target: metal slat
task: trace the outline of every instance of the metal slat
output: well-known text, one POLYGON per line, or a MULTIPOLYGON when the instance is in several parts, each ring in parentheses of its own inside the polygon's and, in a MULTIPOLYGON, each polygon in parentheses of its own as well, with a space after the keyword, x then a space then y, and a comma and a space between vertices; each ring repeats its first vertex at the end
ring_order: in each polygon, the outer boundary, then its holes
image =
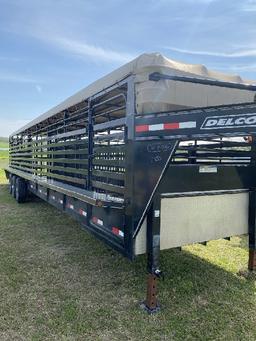
POLYGON ((124 132, 120 132, 122 133, 114 133, 110 134, 100 135, 94 137, 94 141, 107 141, 116 140, 121 141, 119 140, 123 141, 124 137, 124 132))
POLYGON ((125 152, 125 146, 124 144, 122 145, 115 145, 103 146, 105 145, 100 146, 96 146, 94 149, 94 154, 96 155, 100 153, 116 153, 120 154, 125 152))
POLYGON ((38 169, 47 169, 60 171, 68 173, 72 173, 77 174, 87 175, 87 168, 76 168, 56 166, 46 165, 38 165, 33 168, 38 169))
MULTIPOLYGON (((87 146, 87 141, 85 138, 84 140, 74 141, 69 141, 56 143, 37 145, 39 144, 34 144, 33 146, 24 148, 24 147, 21 146, 20 148, 16 149, 10 149, 10 154, 14 152, 20 152, 27 151, 36 152, 36 150, 49 149, 56 147, 67 147, 80 146, 78 145, 85 147, 87 146)), ((69 150, 68 148, 67 150, 69 150)))
POLYGON ((94 158, 93 163, 93 165, 99 165, 108 166, 121 167, 125 167, 125 161, 123 160, 117 160, 119 159, 115 160, 101 159, 97 159, 95 160, 94 158))
POLYGON ((88 162, 88 160, 86 159, 76 159, 58 158, 54 158, 56 159, 50 158, 42 158, 38 157, 40 158, 11 158, 11 161, 19 161, 36 162, 43 162, 60 163, 64 163, 83 164, 87 164, 88 162))
POLYGON ((117 119, 105 122, 100 124, 96 124, 94 127, 94 131, 96 132, 98 131, 105 130, 118 127, 123 126, 126 124, 126 119, 125 117, 123 118, 117 119))
POLYGON ((21 147, 17 149, 13 149, 9 151, 12 152, 21 152, 29 150, 30 152, 43 149, 48 149, 56 147, 70 147, 79 146, 79 145, 84 147, 87 146, 87 141, 86 139, 84 140, 74 141, 70 141, 55 143, 38 145, 25 148, 21 147), (80 141, 82 142, 79 142, 80 141))
POLYGON ((88 154, 88 150, 86 149, 74 149, 70 150, 64 150, 50 151, 46 151, 27 153, 14 154, 10 153, 11 157, 29 156, 42 155, 86 155, 88 154))
POLYGON ((32 168, 22 167, 16 165, 12 165, 12 167, 16 169, 28 171, 28 172, 33 173, 34 171, 32 168))
POLYGON ((11 164, 14 164, 24 166, 28 166, 32 167, 31 163, 29 163, 14 161, 10 160, 11 164))
POLYGON ((123 186, 119 186, 102 182, 93 180, 92 183, 93 187, 94 187, 105 190, 112 193, 112 192, 120 194, 124 194, 125 188, 123 186))
POLYGON ((76 178, 68 176, 58 174, 49 172, 45 173, 46 176, 52 178, 60 179, 66 181, 78 184, 84 184, 85 186, 86 182, 86 179, 80 178, 76 178))
POLYGON ((184 82, 190 82, 196 84, 201 84, 205 85, 214 86, 244 90, 249 90, 256 91, 256 85, 244 84, 239 84, 232 82, 228 82, 216 80, 208 79, 204 79, 196 77, 179 76, 175 75, 171 75, 163 74, 158 72, 154 72, 149 75, 149 80, 153 81, 166 80, 170 80, 184 82))
MULTIPOLYGON (((84 129, 79 129, 67 132, 64 133, 47 136, 45 136, 39 140, 32 140, 32 141, 27 143, 27 145, 38 144, 40 144, 47 141, 56 140, 71 137, 83 135, 87 133, 87 129, 83 128, 84 129)), ((16 144, 19 145, 20 143, 16 144)))
POLYGON ((118 180, 124 180, 125 174, 125 173, 110 172, 101 170, 93 170, 92 172, 93 176, 95 176, 100 177, 113 179, 118 180))

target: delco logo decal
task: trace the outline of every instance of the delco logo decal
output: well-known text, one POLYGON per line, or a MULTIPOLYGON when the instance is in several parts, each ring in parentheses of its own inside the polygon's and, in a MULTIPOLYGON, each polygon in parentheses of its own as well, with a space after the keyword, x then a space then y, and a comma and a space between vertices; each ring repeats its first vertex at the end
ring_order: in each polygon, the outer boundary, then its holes
POLYGON ((206 117, 201 127, 201 129, 218 129, 225 128, 225 129, 229 128, 250 127, 255 127, 256 125, 256 113, 251 113, 253 114, 236 115, 214 116, 210 117, 206 117))

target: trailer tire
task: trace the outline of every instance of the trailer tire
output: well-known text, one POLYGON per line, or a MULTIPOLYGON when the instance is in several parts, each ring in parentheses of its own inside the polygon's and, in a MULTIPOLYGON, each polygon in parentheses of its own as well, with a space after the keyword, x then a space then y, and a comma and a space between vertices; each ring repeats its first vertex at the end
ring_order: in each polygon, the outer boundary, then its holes
POLYGON ((14 199, 15 197, 16 199, 16 182, 17 178, 14 174, 12 177, 12 193, 11 193, 14 199))
POLYGON ((10 173, 9 178, 9 194, 13 195, 12 194, 13 186, 12 178, 12 176, 10 173))
POLYGON ((18 203, 22 203, 26 201, 27 195, 27 187, 26 183, 22 178, 18 177, 16 180, 15 193, 16 191, 16 200, 18 203))

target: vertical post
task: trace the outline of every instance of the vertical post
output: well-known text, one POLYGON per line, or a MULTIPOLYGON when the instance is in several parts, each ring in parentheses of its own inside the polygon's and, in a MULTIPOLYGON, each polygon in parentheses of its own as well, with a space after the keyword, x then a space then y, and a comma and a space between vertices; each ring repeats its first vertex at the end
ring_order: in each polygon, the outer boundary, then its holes
POLYGON ((133 233, 135 228, 134 213, 134 162, 135 164, 134 153, 135 144, 134 137, 134 130, 135 114, 136 110, 135 105, 135 99, 134 78, 132 75, 127 82, 126 114, 125 143, 125 191, 124 195, 125 203, 125 228, 124 241, 126 253, 129 258, 133 260, 134 256, 133 233))
POLYGON ((256 156, 256 143, 255 136, 250 136, 249 140, 251 143, 251 176, 253 180, 253 184, 251 189, 249 193, 249 251, 248 270, 251 271, 256 270, 256 189, 254 177, 255 176, 256 156))
POLYGON ((93 112, 91 99, 89 99, 88 102, 88 125, 87 129, 88 143, 88 164, 87 189, 90 190, 92 189, 91 182, 92 171, 93 147, 93 112))
POLYGON ((159 268, 160 256, 160 196, 158 193, 153 200, 151 207, 149 211, 147 222, 147 258, 148 256, 147 265, 148 276, 147 279, 147 293, 146 300, 143 305, 143 307, 147 312, 151 314, 156 312, 160 310, 160 308, 157 299, 157 279, 161 276, 161 272, 159 268))
MULTIPOLYGON (((91 97, 88 101, 88 125, 87 129, 88 143, 88 157, 87 182, 86 186, 87 190, 91 191, 92 189, 92 181, 91 183, 92 177, 93 157, 93 145, 94 141, 93 120, 93 114, 92 101, 91 97)), ((92 205, 88 203, 87 206, 87 216, 86 221, 88 226, 90 225, 90 221, 92 216, 92 205)))
POLYGON ((256 269, 256 193, 255 189, 252 189, 249 193, 249 253, 248 270, 252 271, 256 269))
MULTIPOLYGON (((67 132, 66 121, 68 118, 68 114, 67 110, 64 111, 63 122, 63 132, 65 133, 67 132)), ((66 168, 67 166, 67 164, 65 163, 63 163, 63 167, 66 168)), ((65 152, 67 150, 67 146, 65 144, 64 148, 65 152)), ((65 143, 67 140, 66 136, 64 139, 65 143)), ((61 172, 62 176, 64 174, 65 176, 65 173, 63 172, 61 172)), ((65 154, 65 158, 67 158, 66 152, 65 154)), ((77 158, 77 155, 76 156, 77 158)))

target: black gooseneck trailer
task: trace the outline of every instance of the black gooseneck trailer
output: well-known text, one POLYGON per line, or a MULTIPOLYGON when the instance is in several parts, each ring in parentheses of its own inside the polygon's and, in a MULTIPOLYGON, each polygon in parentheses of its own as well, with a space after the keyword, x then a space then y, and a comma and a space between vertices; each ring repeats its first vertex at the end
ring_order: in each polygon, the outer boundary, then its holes
MULTIPOLYGON (((10 182, 10 193, 20 202, 25 202, 29 192, 34 194, 80 221, 82 226, 132 261, 137 254, 147 252, 148 260, 147 297, 143 306, 150 312, 158 310, 156 294, 157 278, 161 276, 159 257, 162 242, 160 233, 169 233, 166 228, 161 229, 162 209, 163 203, 175 203, 180 201, 206 197, 210 200, 220 197, 247 198, 243 203, 248 211, 249 224, 243 230, 248 230, 249 238, 249 270, 256 270, 256 228, 255 224, 256 200, 256 102, 247 103, 141 114, 136 113, 134 80, 134 76, 130 75, 121 81, 65 109, 31 124, 10 137, 10 162, 5 172, 10 182), (140 234, 144 224, 146 225, 144 242, 140 234), (138 242, 139 234, 144 246, 139 250, 138 242)), ((232 87, 233 84, 203 80, 209 86, 232 87)), ((150 80, 156 82, 170 76, 155 73, 150 75, 150 80)), ((229 237, 237 232, 232 230, 220 232, 221 238, 229 237)), ((256 86, 236 85, 241 89, 256 91, 256 86)), ((182 77, 182 82, 203 82, 199 79, 182 77)), ((175 225, 174 220, 167 217, 170 234, 175 225)), ((183 242, 177 241, 174 246, 171 240, 167 247, 182 246, 183 242)), ((170 205, 170 213, 173 217, 177 214, 170 205)), ((193 217, 189 215, 187 222, 191 224, 193 217)))

